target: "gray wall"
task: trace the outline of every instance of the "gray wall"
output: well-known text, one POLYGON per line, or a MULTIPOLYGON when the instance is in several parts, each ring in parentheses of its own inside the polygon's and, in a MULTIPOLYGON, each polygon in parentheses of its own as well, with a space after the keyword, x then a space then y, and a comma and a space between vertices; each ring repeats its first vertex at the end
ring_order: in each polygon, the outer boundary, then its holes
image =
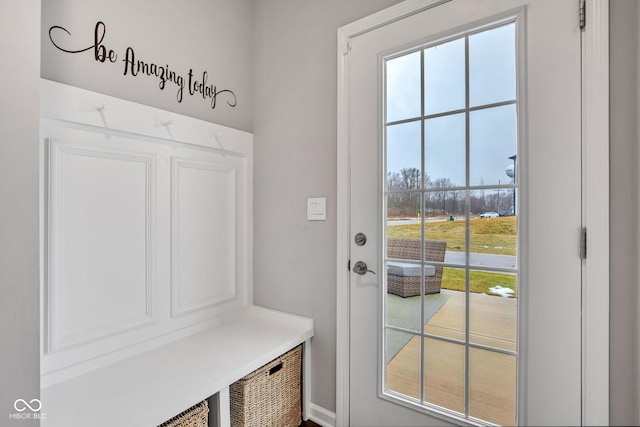
POLYGON ((638 336, 639 332, 638 299, 638 172, 638 59, 638 16, 640 9, 636 0, 615 0, 610 3, 610 146, 611 172, 610 176, 611 224, 611 276, 610 307, 610 420, 613 425, 640 425, 639 401, 638 336))
POLYGON ((336 184, 337 98, 337 29, 341 26, 398 2, 394 0, 325 0, 321 1, 272 0, 254 2, 254 71, 254 156, 254 300, 257 304, 314 317, 316 328, 313 343, 311 402, 335 412, 336 289, 336 184), (306 199, 317 196, 327 197, 327 222, 306 221, 306 199))
POLYGON ((42 0, 42 77, 98 92, 251 132, 252 116, 251 55, 251 0, 193 0, 182 2, 171 0, 137 1, 122 0, 42 0), (154 76, 124 74, 127 47, 133 48, 135 59, 166 67, 187 78, 190 69, 200 82, 204 71, 208 73, 207 83, 216 85, 217 89, 231 89, 237 97, 237 105, 233 109, 225 104, 229 96, 221 95, 217 98, 216 109, 211 109, 210 102, 198 95, 190 96, 184 87, 182 101, 178 103, 176 86, 168 83, 163 91, 159 89, 159 79, 154 76), (53 26, 62 26, 71 34, 55 29, 52 35, 57 45, 67 50, 75 51, 94 46, 94 27, 99 20, 105 23, 103 45, 106 50, 113 50, 117 57, 115 62, 95 60, 93 49, 80 53, 65 53, 55 47, 49 37, 49 29, 53 26))
POLYGON ((2 84, 2 93, 0 97, 0 175, 0 425, 38 425, 34 421, 10 420, 9 415, 17 412, 14 408, 14 402, 18 399, 29 401, 39 397, 39 288, 38 225, 38 139, 39 117, 39 32, 40 0, 24 0, 20 1, 0 0, 0 50, 2 57, 0 64, 0 80, 2 84))

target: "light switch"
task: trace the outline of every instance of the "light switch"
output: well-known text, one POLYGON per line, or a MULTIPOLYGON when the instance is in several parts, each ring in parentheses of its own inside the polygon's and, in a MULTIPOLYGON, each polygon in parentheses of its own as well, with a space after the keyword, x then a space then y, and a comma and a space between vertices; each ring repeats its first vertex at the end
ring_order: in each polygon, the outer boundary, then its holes
POLYGON ((307 220, 326 220, 326 200, 325 196, 320 198, 307 198, 307 220))

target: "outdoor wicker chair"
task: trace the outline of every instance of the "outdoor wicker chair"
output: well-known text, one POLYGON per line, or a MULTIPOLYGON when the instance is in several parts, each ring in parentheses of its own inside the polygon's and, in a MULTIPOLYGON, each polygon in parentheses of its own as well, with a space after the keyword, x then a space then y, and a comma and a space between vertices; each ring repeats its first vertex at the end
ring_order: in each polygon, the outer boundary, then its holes
MULTIPOLYGON (((420 274, 400 275, 388 273, 387 276, 387 292, 404 297, 420 295, 420 274)), ((388 242, 387 255, 389 259, 403 260, 420 261, 420 239, 405 239, 389 238, 388 242)), ((445 257, 446 241, 424 240, 424 261, 430 261, 443 262, 445 257)), ((429 294, 440 293, 441 287, 443 266, 437 265, 431 267, 432 275, 427 274, 427 267, 425 264, 425 294, 429 294)))

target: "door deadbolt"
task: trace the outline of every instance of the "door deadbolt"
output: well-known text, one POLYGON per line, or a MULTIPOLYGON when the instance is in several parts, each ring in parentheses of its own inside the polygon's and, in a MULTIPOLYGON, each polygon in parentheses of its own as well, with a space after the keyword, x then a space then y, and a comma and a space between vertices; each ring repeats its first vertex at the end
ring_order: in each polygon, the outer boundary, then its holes
POLYGON ((353 272, 357 274, 362 275, 366 274, 368 272, 375 274, 377 274, 373 271, 368 269, 368 268, 367 264, 363 261, 358 261, 354 264, 353 268, 353 272))
POLYGON ((367 240, 367 238, 365 234, 360 232, 356 234, 354 239, 357 246, 363 246, 366 244, 367 240))

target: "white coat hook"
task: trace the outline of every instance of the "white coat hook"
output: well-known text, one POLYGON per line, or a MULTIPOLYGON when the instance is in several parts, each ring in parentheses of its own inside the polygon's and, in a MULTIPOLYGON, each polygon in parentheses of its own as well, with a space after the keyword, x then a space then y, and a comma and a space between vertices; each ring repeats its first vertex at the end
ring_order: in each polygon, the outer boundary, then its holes
MULTIPOLYGON (((224 151, 226 151, 226 150, 222 143, 220 138, 223 136, 223 132, 221 131, 213 135, 218 144, 220 148, 224 151)), ((222 155, 226 157, 225 153, 223 151, 222 155)))
POLYGON ((174 121, 170 120, 166 122, 165 122, 162 124, 166 129, 169 134, 169 135, 171 139, 175 139, 172 133, 170 128, 173 124, 173 122, 174 121))
MULTIPOLYGON (((105 111, 108 107, 108 105, 106 104, 104 104, 97 108, 97 110, 99 113, 102 120, 103 124, 105 128, 109 128, 106 118, 105 111)), ((110 139, 110 135, 106 134, 106 138, 109 139, 110 139)))

